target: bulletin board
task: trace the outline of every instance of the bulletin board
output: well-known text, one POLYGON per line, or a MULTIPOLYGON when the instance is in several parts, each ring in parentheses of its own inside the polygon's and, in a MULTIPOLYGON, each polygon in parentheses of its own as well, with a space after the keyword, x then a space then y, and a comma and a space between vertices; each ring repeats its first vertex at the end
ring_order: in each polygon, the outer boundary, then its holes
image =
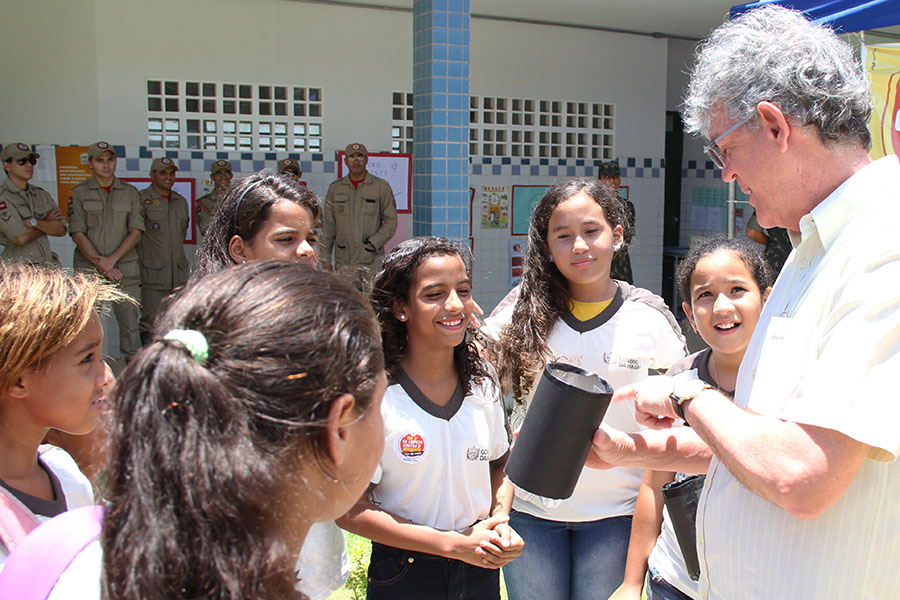
POLYGON ((55 152, 56 176, 59 206, 61 213, 67 217, 68 203, 73 187, 92 176, 93 172, 88 165, 87 156, 89 146, 56 146, 55 152))
MULTIPOLYGON (((390 185, 393 192, 398 213, 411 213, 411 205, 410 198, 411 194, 412 154, 378 153, 368 153, 368 163, 366 167, 368 172, 387 181, 390 185)), ((337 157, 338 165, 338 178, 343 177, 349 172, 345 163, 345 151, 338 151, 337 157)))
POLYGON ((518 236, 523 236, 528 234, 531 215, 536 205, 540 200, 549 188, 549 186, 523 185, 512 185, 512 206, 511 235, 518 236))
MULTIPOLYGON (((195 180, 186 178, 176 178, 172 189, 186 198, 188 203, 189 217, 189 221, 184 244, 197 244, 195 224, 195 180)), ((122 178, 120 179, 133 185, 140 191, 150 186, 153 181, 148 178, 122 178)))

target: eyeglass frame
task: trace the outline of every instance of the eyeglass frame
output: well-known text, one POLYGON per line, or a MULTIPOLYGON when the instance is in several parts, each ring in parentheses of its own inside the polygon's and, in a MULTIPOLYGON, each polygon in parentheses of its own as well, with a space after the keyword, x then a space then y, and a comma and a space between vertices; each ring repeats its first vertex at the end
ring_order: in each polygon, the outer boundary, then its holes
POLYGON ((19 166, 23 166, 27 163, 32 165, 36 165, 38 160, 33 154, 29 156, 24 158, 14 159, 11 158, 10 160, 14 160, 19 166))
POLYGON ((732 126, 710 143, 704 146, 703 150, 717 168, 725 170, 726 166, 726 159, 718 145, 719 142, 739 127, 747 123, 752 118, 748 116, 732 126))

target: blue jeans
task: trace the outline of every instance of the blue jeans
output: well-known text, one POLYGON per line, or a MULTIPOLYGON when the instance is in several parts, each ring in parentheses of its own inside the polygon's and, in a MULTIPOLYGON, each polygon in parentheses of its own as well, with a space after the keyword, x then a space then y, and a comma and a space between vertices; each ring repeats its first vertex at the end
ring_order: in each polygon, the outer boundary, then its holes
POLYGON ((509 600, 581 600, 606 599, 623 581, 632 520, 632 516, 621 516, 586 522, 564 522, 547 520, 513 510, 510 516, 510 525, 525 541, 523 554, 503 568, 509 600))
POLYGON ((499 579, 499 570, 483 568, 459 561, 429 554, 405 550, 373 542, 367 580, 367 600, 500 600, 499 579))
POLYGON ((647 600, 692 600, 692 598, 682 592, 667 581, 654 569, 650 567, 648 573, 646 589, 647 600))

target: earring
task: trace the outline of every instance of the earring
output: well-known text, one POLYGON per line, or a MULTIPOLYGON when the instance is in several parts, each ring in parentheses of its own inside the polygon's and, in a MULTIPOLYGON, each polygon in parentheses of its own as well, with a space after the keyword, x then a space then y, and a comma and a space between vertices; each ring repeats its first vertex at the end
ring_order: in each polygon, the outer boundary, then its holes
POLYGON ((551 255, 548 255, 548 259, 550 263, 554 262, 554 259, 552 253, 551 255))
POLYGON ((615 244, 614 247, 614 251, 618 252, 621 249, 622 245, 623 244, 615 244))
POLYGON ((406 315, 401 313, 398 317, 398 318, 401 322, 405 322, 406 318, 407 318, 406 315))

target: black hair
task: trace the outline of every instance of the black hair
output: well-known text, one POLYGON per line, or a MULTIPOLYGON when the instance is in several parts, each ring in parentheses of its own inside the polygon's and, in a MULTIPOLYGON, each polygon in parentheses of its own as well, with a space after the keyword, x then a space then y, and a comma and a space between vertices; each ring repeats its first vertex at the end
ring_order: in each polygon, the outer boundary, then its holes
POLYGON ((252 240, 260 230, 274 204, 282 200, 287 200, 309 209, 312 214, 314 224, 318 224, 319 214, 319 202, 316 194, 300 183, 296 176, 267 170, 263 170, 232 182, 213 217, 197 253, 197 268, 193 278, 197 279, 235 264, 228 251, 230 240, 236 235, 246 241, 252 240))
POLYGON ((766 289, 773 284, 773 273, 765 259, 762 248, 756 243, 743 239, 730 239, 722 237, 715 237, 704 241, 699 245, 691 249, 678 266, 676 277, 678 290, 682 300, 692 306, 691 291, 691 279, 698 263, 702 258, 720 251, 729 251, 735 254, 744 264, 759 288, 760 293, 764 294, 766 289))
POLYGON ((305 509, 285 499, 285 490, 303 489, 310 467, 328 472, 333 465, 319 446, 332 401, 344 393, 353 395, 361 415, 372 406, 375 389, 383 374, 380 333, 367 299, 336 276, 298 264, 261 259, 209 275, 177 296, 158 321, 152 340, 123 371, 114 393, 106 499, 109 506, 102 531, 104 599, 228 598, 280 599, 292 597, 296 579, 293 562, 299 548, 291 548, 282 524, 286 516, 305 509), (192 330, 203 334, 209 347, 206 362, 193 358, 182 342, 164 339, 172 329, 192 330))
MULTIPOLYGON (((385 359, 385 367, 389 374, 396 377, 408 343, 406 324, 398 320, 393 313, 398 301, 408 301, 418 267, 432 256, 458 255, 465 265, 467 273, 471 279, 472 267, 472 254, 467 246, 441 237, 417 237, 400 243, 386 258, 382 269, 373 280, 371 298, 374 309, 381 326, 383 348, 385 359)), ((455 348, 453 353, 455 370, 466 395, 470 392, 470 382, 477 383, 489 373, 468 332, 462 343, 455 348)))
POLYGON ((571 298, 565 278, 550 259, 547 238, 550 218, 559 204, 583 193, 593 199, 601 208, 611 228, 624 224, 625 217, 623 208, 614 191, 597 179, 583 178, 558 183, 550 187, 538 203, 532 214, 528 237, 528 243, 519 294, 510 322, 502 331, 499 350, 499 369, 501 380, 511 382, 513 394, 517 401, 522 401, 530 390, 534 377, 542 368, 549 352, 546 340, 556 322, 569 308, 571 298))

